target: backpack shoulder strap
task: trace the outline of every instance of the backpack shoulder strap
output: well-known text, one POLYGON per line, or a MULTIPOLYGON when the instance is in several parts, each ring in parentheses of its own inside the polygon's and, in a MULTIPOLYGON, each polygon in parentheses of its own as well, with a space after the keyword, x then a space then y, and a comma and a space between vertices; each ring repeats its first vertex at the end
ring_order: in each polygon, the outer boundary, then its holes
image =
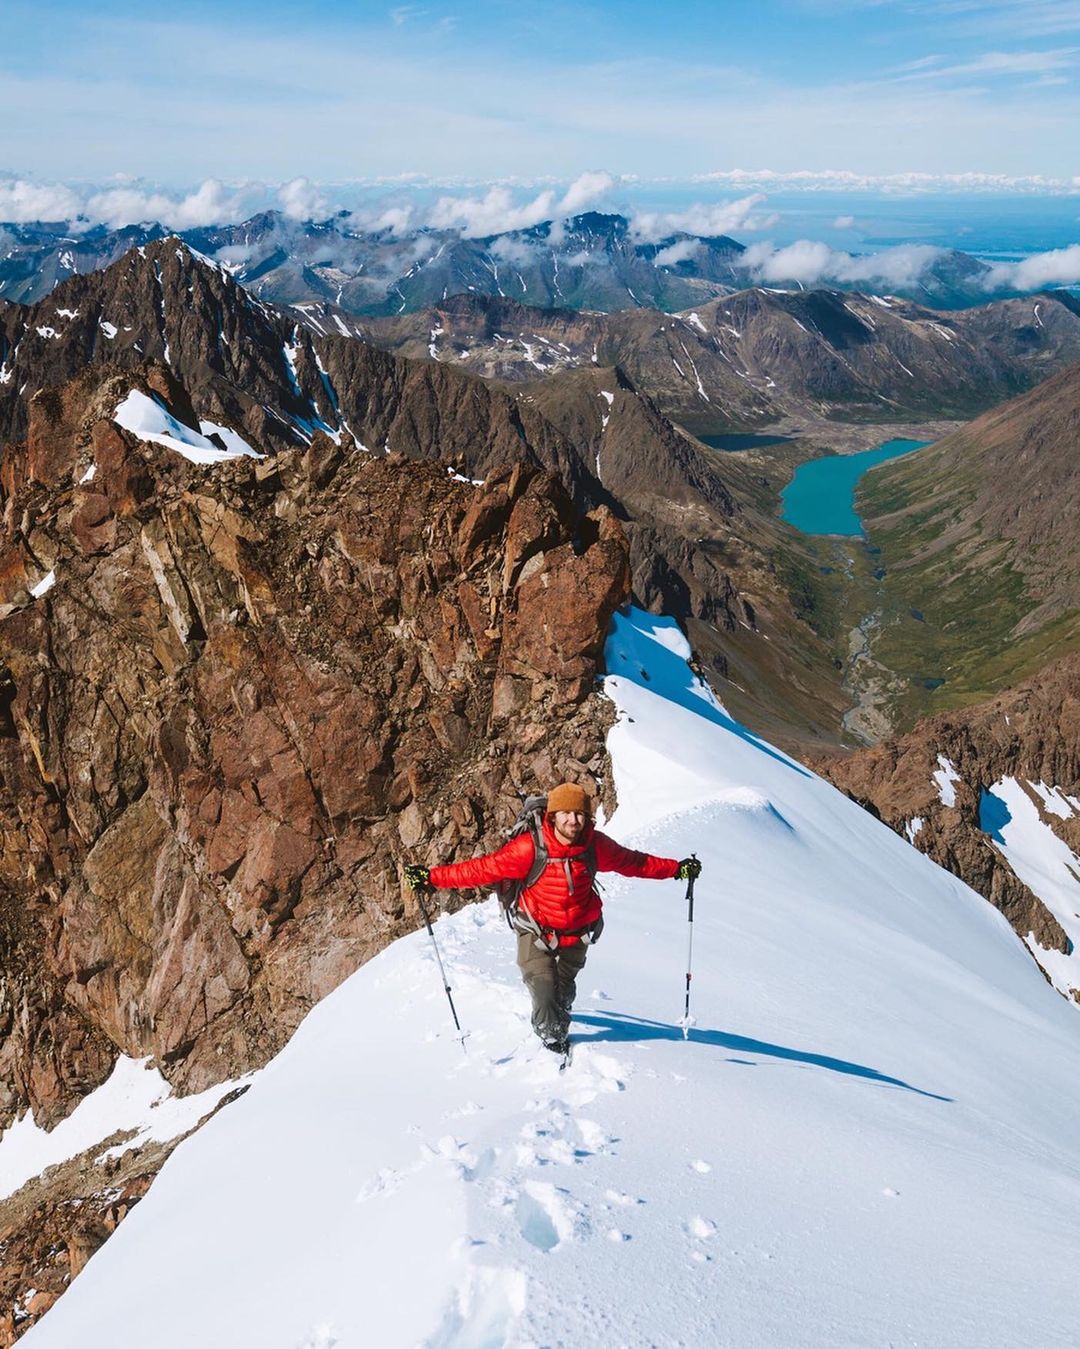
POLYGON ((533 841, 534 851, 534 858, 530 869, 521 886, 522 890, 528 889, 535 884, 547 865, 549 858, 547 846, 543 836, 542 825, 535 827, 531 824, 528 831, 533 841))

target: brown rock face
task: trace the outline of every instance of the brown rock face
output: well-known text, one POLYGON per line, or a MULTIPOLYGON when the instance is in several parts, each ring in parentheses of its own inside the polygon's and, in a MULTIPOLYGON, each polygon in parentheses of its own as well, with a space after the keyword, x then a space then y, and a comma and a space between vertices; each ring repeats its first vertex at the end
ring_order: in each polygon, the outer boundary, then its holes
POLYGON ((481 489, 451 479, 442 465, 372 456, 318 439, 307 454, 201 468, 119 431, 97 415, 104 392, 88 379, 51 400, 45 450, 13 454, 4 491, 5 548, 35 575, 46 558, 58 579, 37 601, 21 582, 8 588, 0 638, 0 1123, 32 1108, 39 1123, 53 1123, 107 1075, 118 1054, 153 1055, 180 1091, 204 1087, 267 1061, 314 1003, 417 918, 398 876, 401 861, 436 862, 492 844, 526 792, 567 777, 608 792, 605 703, 592 694, 611 614, 629 595, 628 551, 619 525, 604 507, 580 520, 558 480, 527 465, 493 475, 481 489), (44 457, 97 468, 85 485, 45 488, 37 474, 44 457))
MULTIPOLYGON (((924 820, 913 841, 915 846, 977 890, 1005 915, 1022 939, 1032 932, 1043 947, 1068 951, 1068 938, 1046 907, 1015 875, 980 824, 980 794, 1005 776, 1058 787, 1068 795, 1080 795, 1080 655, 1074 654, 1052 664, 1038 676, 980 706, 923 720, 912 733, 846 757, 823 759, 814 764, 842 790, 902 834, 915 816, 924 820), (955 806, 944 806, 932 774, 939 769, 938 756, 951 760, 961 781, 955 784, 955 806)), ((1080 848, 1080 815, 1068 820, 1043 812, 1044 821, 1074 849, 1080 848)))

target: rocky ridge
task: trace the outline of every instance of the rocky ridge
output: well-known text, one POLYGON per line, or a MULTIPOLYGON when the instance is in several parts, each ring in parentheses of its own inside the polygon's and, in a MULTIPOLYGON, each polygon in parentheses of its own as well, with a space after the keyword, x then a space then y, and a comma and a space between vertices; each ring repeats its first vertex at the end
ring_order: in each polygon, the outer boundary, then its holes
MULTIPOLYGON (((1080 652, 1056 660, 1038 675, 978 706, 926 718, 910 733, 844 757, 820 757, 813 765, 845 792, 946 869, 962 878, 1004 914, 1023 941, 1031 934, 1043 949, 1069 952, 1069 938, 1041 900, 1016 876, 982 824, 982 793, 1005 776, 1019 780, 1044 821, 1075 852, 1080 853, 1080 811, 1067 818, 1049 811, 1033 783, 1054 787, 1067 796, 1080 797, 1080 652), (939 782, 942 758, 952 765, 952 804, 946 804, 939 782)), ((1080 982, 1074 996, 1080 1001, 1080 982)))
POLYGON ((107 271, 67 280, 49 300, 28 309, 0 304, 0 438, 18 439, 28 422, 28 401, 41 387, 58 389, 89 365, 129 370, 134 378, 155 362, 169 369, 189 395, 188 425, 230 428, 258 450, 303 449, 320 431, 336 442, 446 463, 473 480, 521 462, 558 474, 582 514, 604 503, 623 521, 630 545, 636 599, 645 607, 662 607, 696 627, 695 641, 717 678, 740 672, 731 696, 738 712, 786 741, 834 739, 844 702, 826 646, 797 613, 776 557, 788 544, 757 489, 735 492, 744 472, 675 429, 654 402, 619 370, 591 365, 537 385, 495 384, 437 361, 393 355, 339 329, 325 313, 284 315, 250 296, 230 275, 171 237, 133 251, 107 271), (780 698, 775 679, 757 680, 754 671, 773 666, 801 671, 793 699, 780 698), (756 702, 757 687, 771 690, 756 702))
POLYGON ((1006 300, 958 311, 934 310, 900 298, 825 290, 786 292, 761 288, 739 291, 673 315, 645 307, 609 314, 531 308, 514 300, 468 293, 418 312, 367 321, 365 332, 371 341, 403 355, 432 358, 489 378, 532 381, 562 370, 594 364, 619 367, 636 387, 647 392, 670 418, 702 434, 775 425, 970 417, 1035 384, 1080 358, 1080 304, 1065 292, 1006 300))
MULTIPOLYGON (((628 547, 620 525, 604 506, 583 517, 556 477, 526 463, 492 474, 481 488, 459 481, 440 464, 368 454, 317 433, 305 452, 201 467, 119 429, 109 417, 132 381, 182 420, 191 417, 190 393, 160 366, 136 373, 89 366, 74 383, 31 399, 27 440, 5 456, 1 493, 4 546, 0 577, 0 965, 0 1122, 32 1109, 38 1124, 52 1125, 107 1076, 118 1054, 153 1057, 179 1092, 189 1092, 266 1062, 314 1003, 418 917, 397 873, 403 859, 432 862, 491 846, 524 791, 569 776, 611 793, 603 743, 609 708, 593 689, 610 615, 629 595, 628 547), (55 583, 39 585, 46 563, 55 583)), ((45 1188, 12 1229, 11 1206, 0 1206, 6 1292, 22 1306, 27 1288, 61 1288, 71 1271, 69 1252, 109 1180, 91 1165, 81 1191, 59 1199, 45 1188), (44 1222, 54 1234, 47 1260, 27 1233, 44 1222)))

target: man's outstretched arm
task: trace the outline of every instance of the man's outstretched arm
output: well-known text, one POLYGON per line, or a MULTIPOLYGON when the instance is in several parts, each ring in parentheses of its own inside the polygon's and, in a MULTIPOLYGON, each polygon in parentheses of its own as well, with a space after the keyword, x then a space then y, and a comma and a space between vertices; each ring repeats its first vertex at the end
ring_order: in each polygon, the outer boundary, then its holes
POLYGON ((597 871, 613 871, 626 876, 653 879, 672 879, 678 875, 682 864, 678 860, 654 855, 627 848, 619 844, 598 830, 595 834, 597 871))
POLYGON ((430 885, 436 888, 473 888, 493 885, 500 880, 526 879, 532 865, 534 854, 534 846, 530 835, 526 833, 512 838, 495 852, 477 858, 429 868, 428 876, 430 885))

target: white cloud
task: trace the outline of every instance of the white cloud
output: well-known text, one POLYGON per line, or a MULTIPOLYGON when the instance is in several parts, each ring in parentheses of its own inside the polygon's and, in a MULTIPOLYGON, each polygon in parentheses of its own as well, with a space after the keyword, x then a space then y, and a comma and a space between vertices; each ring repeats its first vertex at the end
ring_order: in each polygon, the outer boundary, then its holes
POLYGON ((928 267, 947 250, 927 245, 902 245, 866 255, 855 255, 833 248, 821 241, 802 240, 779 249, 767 241, 750 245, 742 256, 741 264, 760 280, 774 282, 795 282, 807 286, 827 281, 848 285, 879 283, 898 289, 916 285, 928 267))
POLYGON ((755 216, 753 211, 767 200, 763 193, 754 193, 735 201, 710 204, 695 204, 682 211, 658 212, 638 212, 631 217, 630 226, 633 237, 642 242, 658 242, 676 233, 686 233, 704 237, 712 237, 738 232, 753 231, 771 227, 778 220, 775 215, 755 216))
POLYGON ((464 237, 481 237, 512 230, 528 228, 552 216, 555 194, 549 190, 542 192, 531 201, 520 205, 515 203, 512 192, 506 187, 497 186, 489 189, 483 197, 440 197, 429 213, 429 224, 435 228, 460 231, 464 237))
POLYGON ((258 246, 253 244, 245 245, 232 245, 219 248, 214 255, 214 260, 230 267, 237 267, 245 265, 258 251, 258 246))
POLYGON ((576 215, 609 192, 615 185, 616 179, 605 171, 588 171, 583 173, 570 185, 557 209, 559 218, 576 215))
POLYGON ((464 238, 481 237, 530 228, 546 220, 558 222, 581 211, 609 191, 616 181, 608 173, 585 172, 572 182, 561 198, 553 188, 544 189, 530 201, 517 203, 509 186, 493 185, 483 197, 440 197, 431 209, 427 222, 434 228, 457 229, 464 238))
POLYGON ((494 258, 511 266, 519 266, 528 265, 535 261, 537 256, 537 250, 536 245, 524 239, 508 237, 494 239, 489 251, 494 258))
POLYGON ((27 223, 35 221, 68 221, 78 214, 82 205, 81 199, 71 189, 59 184, 39 184, 19 179, 0 179, 0 220, 12 223, 27 223))
POLYGON ((653 259, 653 264, 658 267, 673 266, 697 256, 703 246, 699 239, 685 239, 678 241, 659 251, 653 259))
POLYGON ((404 203, 387 205, 381 204, 352 211, 346 223, 348 228, 360 232, 379 232, 385 230, 400 236, 408 233, 414 214, 413 204, 404 203))
POLYGON ((994 266, 983 282, 988 290, 1011 289, 1022 291, 1031 291, 1054 285, 1070 285, 1080 283, 1080 243, 1066 247, 1033 255, 1016 263, 1004 263, 994 266))
POLYGON ((846 230, 852 228, 855 222, 855 217, 852 215, 840 215, 835 218, 833 222, 833 228, 841 230, 846 230))
POLYGON ((283 212, 291 218, 300 220, 317 219, 325 219, 329 212, 329 207, 326 199, 315 185, 307 177, 298 177, 281 186, 277 195, 283 212))
POLYGON ((128 224, 157 221, 168 228, 182 229, 214 224, 238 222, 251 211, 253 196, 251 187, 229 188, 216 179, 208 179, 197 189, 179 198, 160 191, 148 191, 138 186, 123 186, 92 193, 81 206, 80 213, 94 223, 102 223, 112 228, 118 228, 128 224))

